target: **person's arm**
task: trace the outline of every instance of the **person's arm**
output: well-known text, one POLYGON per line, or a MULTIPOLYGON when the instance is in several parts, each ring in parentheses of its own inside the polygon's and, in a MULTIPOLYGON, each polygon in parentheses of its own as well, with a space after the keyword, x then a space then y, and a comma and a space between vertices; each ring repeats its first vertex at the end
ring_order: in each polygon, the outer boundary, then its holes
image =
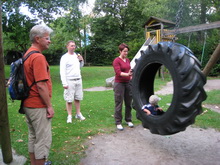
POLYGON ((147 105, 144 105, 142 108, 142 110, 146 113, 148 114, 146 115, 150 115, 151 114, 150 110, 147 109, 147 105))
POLYGON ((128 70, 130 71, 128 73, 124 72, 122 72, 121 71, 120 76, 125 77, 132 76, 132 70, 128 70))
POLYGON ((52 105, 51 100, 49 96, 49 92, 48 87, 46 81, 40 81, 42 82, 38 82, 36 83, 39 94, 42 99, 46 105, 47 107, 47 118, 52 118, 54 115, 54 111, 52 105))
POLYGON ((79 60, 80 64, 80 67, 83 67, 84 65, 84 61, 83 57, 79 54, 77 56, 79 60))
POLYGON ((143 109, 144 112, 148 114, 146 115, 150 115, 152 113, 147 109, 143 109))
POLYGON ((68 87, 68 85, 66 79, 66 66, 64 57, 62 55, 60 62, 60 74, 61 80, 63 87, 63 88, 67 89, 68 87))

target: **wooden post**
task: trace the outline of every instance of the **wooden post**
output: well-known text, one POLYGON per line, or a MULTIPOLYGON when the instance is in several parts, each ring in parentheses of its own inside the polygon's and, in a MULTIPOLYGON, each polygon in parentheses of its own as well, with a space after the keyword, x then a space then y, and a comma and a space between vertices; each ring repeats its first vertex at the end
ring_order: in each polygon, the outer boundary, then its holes
POLYGON ((208 62, 203 70, 204 75, 207 76, 208 76, 208 75, 213 67, 217 62, 220 58, 220 45, 219 43, 217 47, 210 58, 208 62))
POLYGON ((0 6, 0 101, 0 138, 1 146, 2 150, 3 162, 7 164, 12 162, 13 159, 12 156, 11 142, 9 128, 8 114, 7 107, 7 102, 5 82, 4 65, 3 49, 2 44, 3 43, 2 38, 2 6, 0 6))

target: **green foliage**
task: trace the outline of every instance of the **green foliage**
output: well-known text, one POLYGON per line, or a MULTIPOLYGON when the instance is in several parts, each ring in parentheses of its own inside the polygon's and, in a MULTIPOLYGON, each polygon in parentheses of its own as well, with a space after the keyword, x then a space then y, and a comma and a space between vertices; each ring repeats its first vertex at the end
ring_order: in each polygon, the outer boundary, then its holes
POLYGON ((29 32, 31 28, 35 23, 35 20, 32 20, 27 16, 20 14, 19 13, 17 9, 16 11, 12 13, 6 17, 6 15, 3 16, 2 21, 2 25, 4 33, 3 40, 4 40, 3 45, 5 54, 7 54, 6 52, 14 50, 15 51, 16 51, 24 53, 27 49, 30 44, 29 39, 29 32))
MULTIPOLYGON (((106 15, 95 18, 93 23, 91 26, 91 30, 94 35, 92 36, 91 41, 91 46, 89 52, 88 60, 92 63, 97 64, 103 63, 104 65, 112 63, 113 59, 117 56, 118 52, 118 45, 122 43, 134 43, 134 40, 139 41, 139 38, 144 39, 143 30, 142 26, 145 20, 144 16, 140 14, 141 12, 140 8, 136 4, 134 0, 126 1, 127 0, 114 1, 113 3, 107 0, 102 0, 98 1, 97 0, 94 10, 96 14, 103 13, 106 15), (93 53, 96 56, 92 56, 93 53)), ((137 52, 139 48, 134 47, 137 49, 131 49, 135 52, 137 52)), ((141 43, 136 43, 139 45, 141 43)))
POLYGON ((213 77, 218 76, 219 76, 220 72, 220 62, 218 62, 213 68, 210 73, 209 76, 215 76, 213 77))
MULTIPOLYGON (((145 40, 143 24, 148 20, 150 16, 154 16, 176 22, 177 17, 180 21, 180 27, 184 27, 211 22, 218 21, 220 17, 219 2, 206 0, 199 1, 195 0, 184 0, 182 9, 178 1, 162 0, 121 0, 117 1, 105 0, 96 0, 92 15, 83 16, 78 7, 86 1, 84 0, 57 0, 51 1, 47 0, 25 1, 13 0, 15 1, 4 1, 3 6, 4 53, 6 55, 9 50, 20 50, 25 51, 28 47, 29 43, 28 34, 31 27, 38 22, 34 19, 32 20, 26 16, 22 15, 19 10, 19 6, 28 6, 30 12, 42 20, 54 30, 54 36, 51 37, 52 43, 49 50, 45 51, 47 55, 50 64, 59 64, 60 56, 66 52, 65 43, 69 40, 76 40, 78 47, 77 51, 83 55, 86 63, 102 66, 110 65, 115 57, 118 56, 118 45, 121 43, 127 43, 130 47, 129 58, 131 59, 141 47, 145 40), (181 8, 183 14, 176 15, 181 8), (60 15, 60 17, 54 17, 54 15, 60 15)), ((204 51, 204 56, 202 57, 203 46, 205 41, 205 31, 177 35, 178 42, 190 47, 198 59, 202 61, 202 67, 203 69, 219 41, 219 29, 207 30, 207 34, 206 43, 204 51)), ((209 74, 214 76, 218 74, 219 66, 216 65, 211 74, 209 74)))
MULTIPOLYGON (((153 0, 155 1, 147 0, 136 0, 136 2, 138 5, 138 6, 142 8, 142 14, 146 16, 146 20, 151 16, 155 16, 155 17, 167 19, 166 17, 168 13, 175 9, 176 7, 177 10, 177 1, 173 1, 170 3, 172 1, 167 0, 153 0), (174 5, 172 7, 168 6, 170 5, 174 5), (173 7, 175 6, 175 8, 173 7)), ((168 21, 169 20, 172 20, 173 17, 169 17, 168 21)))
POLYGON ((23 53, 28 49, 30 45, 29 36, 29 32, 32 27, 40 21, 36 19, 31 19, 28 15, 24 15, 20 13, 19 7, 23 6, 27 6, 30 12, 33 14, 32 17, 37 18, 43 20, 43 22, 48 24, 54 21, 55 18, 54 15, 61 15, 66 9, 66 14, 64 18, 60 22, 58 17, 59 25, 56 26, 56 22, 53 24, 51 24, 53 29, 57 35, 52 37, 55 42, 52 41, 53 44, 51 45, 52 49, 45 51, 47 55, 50 64, 58 64, 60 57, 64 52, 65 47, 65 43, 69 40, 76 40, 81 46, 82 35, 81 37, 80 31, 81 27, 80 26, 81 12, 79 12, 79 8, 80 4, 84 3, 86 0, 61 0, 63 1, 58 0, 50 1, 46 0, 42 1, 43 0, 29 1, 20 1, 17 0, 13 1, 8 1, 4 2, 2 6, 4 15, 3 16, 3 21, 4 43, 4 53, 6 56, 9 51, 13 50, 19 51, 23 53), (63 27, 60 29, 61 25, 63 27))

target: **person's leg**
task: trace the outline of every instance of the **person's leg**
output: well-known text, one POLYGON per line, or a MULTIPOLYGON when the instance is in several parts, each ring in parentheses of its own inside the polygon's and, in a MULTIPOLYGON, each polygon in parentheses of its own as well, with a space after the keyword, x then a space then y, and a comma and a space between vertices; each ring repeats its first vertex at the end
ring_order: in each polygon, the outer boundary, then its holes
POLYGON ((77 118, 81 120, 85 120, 85 117, 82 115, 80 105, 80 101, 83 100, 83 92, 82 85, 82 81, 81 79, 75 82, 75 92, 74 99, 75 97, 74 101, 76 112, 76 118, 77 118))
POLYGON ((72 102, 66 102, 66 107, 68 115, 72 116, 72 102))
POLYGON ((31 164, 32 165, 44 165, 45 161, 45 159, 35 159, 35 157, 34 153, 29 153, 31 164))
POLYGON ((66 107, 68 115, 67 118, 67 123, 72 123, 72 103, 70 102, 66 102, 66 107))
POLYGON ((76 110, 76 114, 75 118, 82 120, 85 120, 86 119, 82 114, 80 111, 80 101, 78 100, 74 100, 76 110))
POLYGON ((45 159, 36 159, 35 162, 36 162, 35 165, 44 165, 45 163, 45 159))
POLYGON ((31 164, 32 165, 44 165, 45 161, 45 158, 48 157, 51 144, 52 140, 51 125, 51 119, 47 119, 46 116, 47 113, 46 108, 37 108, 33 110, 33 108, 25 108, 25 112, 27 120, 29 131, 29 138, 28 147, 31 164))
POLYGON ((77 113, 79 116, 80 112, 80 101, 78 100, 74 100, 75 107, 76 111, 76 115, 77 113))
POLYGON ((121 83, 115 83, 114 86, 114 90, 115 106, 115 114, 114 112, 115 121, 116 125, 117 125, 121 124, 123 116, 122 118, 122 107, 123 103, 124 89, 124 85, 121 83))
POLYGON ((35 156, 34 153, 30 153, 29 151, 29 154, 31 165, 35 165, 36 164, 35 160, 35 156))
POLYGON ((39 117, 40 119, 35 123, 36 135, 36 139, 35 146, 34 150, 35 158, 36 165, 44 165, 45 161, 48 159, 50 147, 51 147, 52 139, 52 131, 51 123, 52 119, 49 119, 45 116, 47 112, 45 107, 45 111, 44 113, 44 109, 39 109, 43 112, 39 112, 39 117))
POLYGON ((29 154, 31 165, 35 165, 35 160, 34 149, 34 145, 36 138, 34 127, 33 128, 32 121, 33 119, 32 118, 33 114, 32 116, 30 112, 33 110, 25 107, 24 108, 26 118, 26 122, 28 126, 28 148, 29 154))
POLYGON ((74 100, 74 82, 70 80, 67 80, 68 85, 68 89, 64 89, 64 99, 66 102, 66 109, 68 114, 67 119, 67 123, 72 123, 72 103, 74 100))
POLYGON ((133 124, 129 122, 132 122, 132 116, 131 112, 132 108, 131 105, 132 101, 131 88, 130 83, 127 83, 125 89, 124 95, 125 109, 125 120, 131 128, 132 126, 133 128, 133 124))

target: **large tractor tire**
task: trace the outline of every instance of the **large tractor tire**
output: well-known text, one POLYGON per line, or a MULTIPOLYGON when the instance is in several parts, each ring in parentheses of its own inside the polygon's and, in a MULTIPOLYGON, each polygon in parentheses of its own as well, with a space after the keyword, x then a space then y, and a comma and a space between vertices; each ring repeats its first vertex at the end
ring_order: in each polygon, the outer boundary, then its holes
POLYGON ((174 134, 185 130, 187 126, 194 123, 196 116, 202 112, 202 108, 201 104, 207 97, 203 87, 206 82, 206 78, 203 74, 200 69, 200 63, 197 59, 193 54, 191 50, 184 46, 180 44, 169 42, 162 42, 155 45, 149 45, 146 50, 141 52, 141 57, 136 60, 136 64, 133 70, 132 88, 133 106, 137 113, 137 118, 142 121, 143 128, 148 128, 153 134, 168 135, 174 134), (151 115, 147 116, 141 109, 144 104, 148 103, 148 100, 151 95, 154 94, 154 81, 157 71, 163 64, 169 71, 171 75, 173 82, 173 95, 172 99, 171 104, 165 113, 162 115, 155 116, 151 115))

